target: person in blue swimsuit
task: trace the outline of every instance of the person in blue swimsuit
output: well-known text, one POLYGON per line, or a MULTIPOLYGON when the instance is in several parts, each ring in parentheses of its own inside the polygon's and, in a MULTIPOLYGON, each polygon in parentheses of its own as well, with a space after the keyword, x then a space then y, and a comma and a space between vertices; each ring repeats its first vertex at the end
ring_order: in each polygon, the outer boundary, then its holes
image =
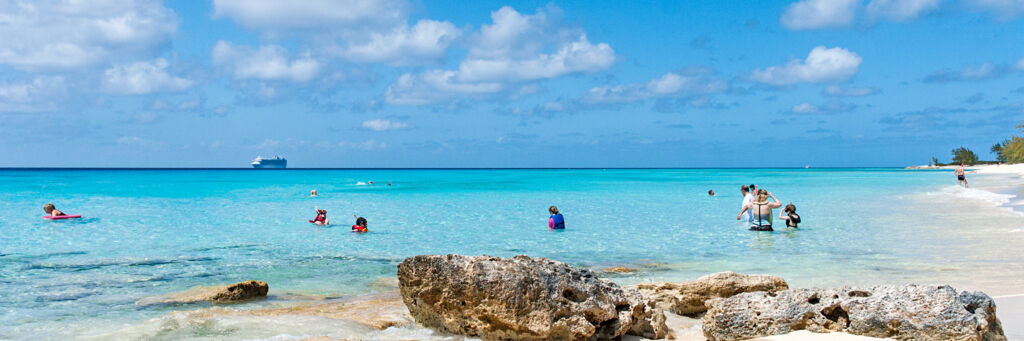
POLYGON ((556 230, 560 230, 565 228, 564 217, 559 212, 556 206, 552 206, 549 208, 549 212, 551 215, 549 219, 548 226, 551 229, 556 230))

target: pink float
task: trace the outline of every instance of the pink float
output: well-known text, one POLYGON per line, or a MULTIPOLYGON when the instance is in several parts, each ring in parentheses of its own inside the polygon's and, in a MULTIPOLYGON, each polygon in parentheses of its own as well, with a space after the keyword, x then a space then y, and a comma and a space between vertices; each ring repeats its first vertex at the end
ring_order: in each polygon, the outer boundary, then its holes
POLYGON ((43 219, 54 220, 58 220, 76 218, 81 218, 81 215, 67 215, 55 216, 43 215, 42 217, 43 219))

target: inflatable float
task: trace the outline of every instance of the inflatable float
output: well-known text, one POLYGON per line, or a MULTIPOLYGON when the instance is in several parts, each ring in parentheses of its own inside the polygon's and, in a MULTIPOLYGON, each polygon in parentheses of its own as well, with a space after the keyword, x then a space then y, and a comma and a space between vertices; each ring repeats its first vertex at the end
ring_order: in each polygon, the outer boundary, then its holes
POLYGON ((43 215, 42 217, 43 219, 54 220, 58 220, 76 218, 81 218, 81 215, 67 215, 55 216, 43 215))

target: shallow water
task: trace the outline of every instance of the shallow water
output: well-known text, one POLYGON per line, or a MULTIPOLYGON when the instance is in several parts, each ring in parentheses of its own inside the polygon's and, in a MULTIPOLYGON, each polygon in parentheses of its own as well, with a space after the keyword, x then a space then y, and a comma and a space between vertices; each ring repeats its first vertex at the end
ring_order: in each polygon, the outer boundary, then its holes
MULTIPOLYGON (((1017 250, 1024 237, 1024 217, 1001 206, 1001 194, 956 188, 949 172, 911 171, 892 169, 787 169, 663 170, 0 170, 0 293, 0 338, 48 338, 77 335, 75 331, 136 323, 190 307, 136 307, 136 300, 192 287, 256 279, 269 282, 272 293, 342 296, 383 290, 376 283, 395 274, 396 265, 409 255, 443 253, 542 256, 596 269, 613 266, 637 267, 638 273, 608 276, 623 284, 654 280, 682 280, 724 270, 782 275, 794 286, 897 283, 950 283, 964 289, 981 289, 992 294, 1024 293, 1024 256, 1017 250), (779 228, 774 233, 752 232, 735 222, 741 199, 738 188, 743 182, 763 185, 784 203, 795 202, 804 222, 798 230, 779 228), (554 204, 566 215, 567 230, 554 232, 546 230, 547 207, 554 204), (83 220, 47 221, 39 218, 47 201, 83 220), (314 204, 326 210, 334 225, 326 228, 311 225, 314 204), (354 213, 368 218, 370 234, 349 233, 354 213), (311 189, 318 189, 320 197, 308 197, 311 189), (707 189, 715 189, 719 196, 708 197, 707 189)), ((263 337, 228 328, 216 338, 263 337)), ((972 186, 984 188, 984 177, 972 177, 972 186)))

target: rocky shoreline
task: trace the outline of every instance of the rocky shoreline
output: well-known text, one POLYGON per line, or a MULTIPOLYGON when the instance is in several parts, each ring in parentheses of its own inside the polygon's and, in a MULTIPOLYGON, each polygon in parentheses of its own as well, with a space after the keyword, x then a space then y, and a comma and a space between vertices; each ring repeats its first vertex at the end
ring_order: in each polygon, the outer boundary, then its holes
MULTIPOLYGON (((625 288, 598 276, 595 272, 544 258, 446 255, 423 255, 408 258, 398 266, 397 289, 352 299, 269 308, 237 309, 219 304, 232 302, 211 299, 226 296, 213 294, 205 301, 219 306, 173 313, 174 318, 190 324, 203 324, 216 319, 246 317, 312 317, 329 319, 384 332, 397 328, 430 328, 435 336, 459 335, 487 340, 531 340, 678 339, 738 340, 806 333, 842 333, 867 337, 924 340, 1006 340, 993 299, 981 292, 959 292, 949 286, 893 285, 858 288, 791 289, 782 278, 766 275, 749 275, 726 272, 713 274, 685 282, 643 283, 625 288)), ((260 293, 258 282, 243 282, 248 292, 260 293)), ((201 301, 187 299, 187 304, 201 301)), ((810 334, 817 339, 824 334, 810 334)))

